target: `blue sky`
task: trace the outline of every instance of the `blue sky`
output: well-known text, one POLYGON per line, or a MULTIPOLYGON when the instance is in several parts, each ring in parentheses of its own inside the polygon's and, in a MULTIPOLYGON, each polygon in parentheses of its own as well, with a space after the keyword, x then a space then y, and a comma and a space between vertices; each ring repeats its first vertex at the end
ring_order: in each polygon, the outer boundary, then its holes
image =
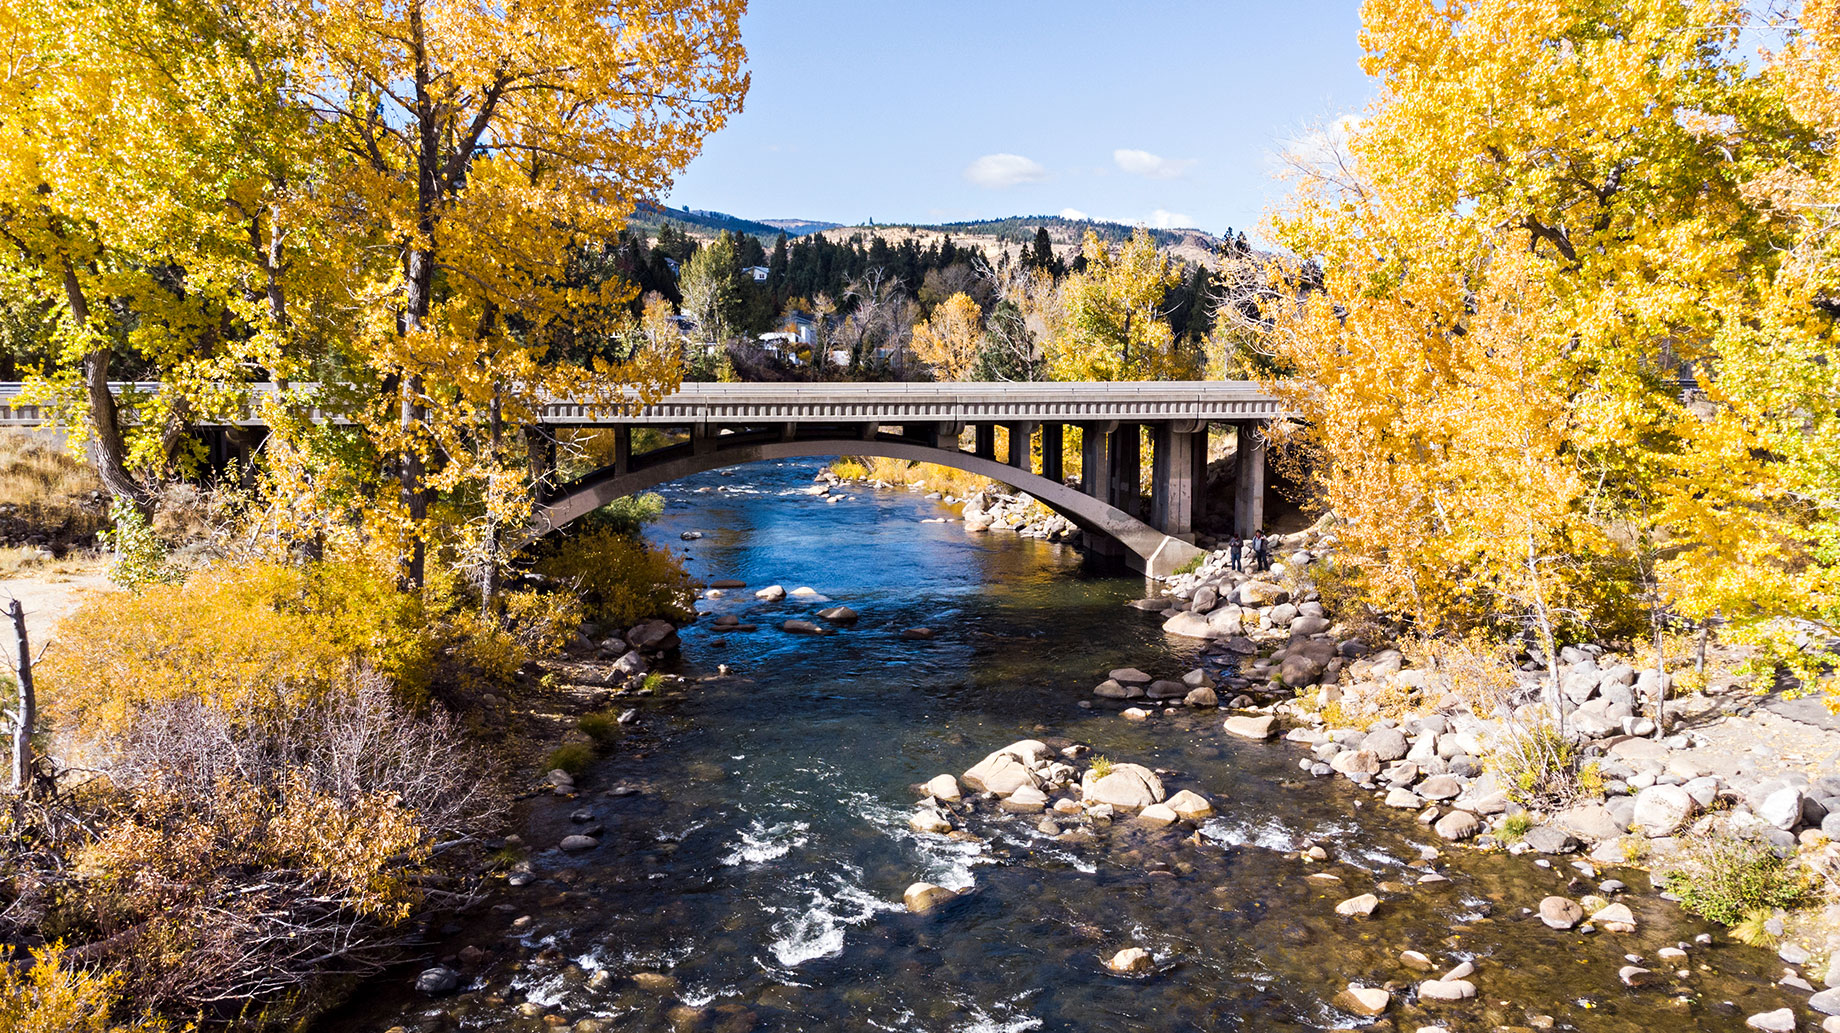
POLYGON ((1284 187, 1273 178, 1274 156, 1287 140, 1365 104, 1372 87, 1358 69, 1358 0, 1139 2, 967 0, 755 0, 743 24, 753 82, 744 110, 712 138, 669 195, 669 203, 756 218, 796 217, 841 222, 925 222, 1070 212, 1131 223, 1251 229, 1284 187))

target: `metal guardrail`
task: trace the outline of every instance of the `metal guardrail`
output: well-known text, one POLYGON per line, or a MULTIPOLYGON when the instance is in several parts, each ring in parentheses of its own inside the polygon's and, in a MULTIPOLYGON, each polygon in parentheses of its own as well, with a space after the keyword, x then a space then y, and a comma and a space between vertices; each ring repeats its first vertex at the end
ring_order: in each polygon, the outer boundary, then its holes
MULTIPOLYGON (((634 413, 628 404, 559 399, 542 406, 541 423, 560 426, 623 424, 683 425, 767 423, 1042 422, 1199 420, 1218 421, 1269 420, 1289 415, 1282 401, 1254 382, 1146 381, 1098 383, 684 383, 679 391, 634 413)), ((0 425, 39 426, 50 418, 39 406, 20 403, 21 384, 0 382, 0 425)), ((262 402, 278 391, 274 383, 247 384, 248 402, 238 417, 206 423, 210 425, 260 425, 262 402)), ((116 392, 158 393, 159 383, 112 384, 116 392)), ((309 393, 318 385, 294 384, 289 391, 309 393)))

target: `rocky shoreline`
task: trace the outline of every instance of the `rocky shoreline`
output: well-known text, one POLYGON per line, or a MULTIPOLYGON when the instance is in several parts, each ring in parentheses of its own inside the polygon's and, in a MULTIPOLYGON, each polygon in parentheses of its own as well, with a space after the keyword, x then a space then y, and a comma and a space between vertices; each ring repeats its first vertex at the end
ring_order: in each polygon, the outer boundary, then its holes
MULTIPOLYGON (((1309 752, 1297 765, 1314 777, 1343 777, 1387 807, 1409 812, 1448 843, 1528 855, 1546 867, 1564 855, 1582 854, 1569 864, 1591 878, 1599 865, 1630 865, 1660 872, 1680 851, 1714 836, 1757 841, 1816 877, 1840 876, 1840 768, 1821 764, 1824 749, 1840 750, 1840 736, 1807 729, 1813 748, 1785 756, 1766 748, 1743 750, 1741 729, 1719 730, 1748 716, 1751 693, 1741 685, 1667 699, 1668 677, 1637 668, 1601 645, 1566 647, 1557 659, 1568 724, 1598 791, 1561 808, 1531 809, 1516 802, 1496 760, 1515 738, 1549 723, 1538 693, 1547 668, 1536 652, 1512 673, 1514 689, 1478 704, 1454 672, 1413 666, 1401 650, 1362 640, 1326 613, 1309 576, 1311 567, 1334 553, 1332 522, 1326 520, 1305 531, 1273 538, 1274 551, 1283 557, 1264 574, 1234 571, 1225 552, 1211 553, 1195 571, 1171 578, 1160 594, 1131 605, 1162 618, 1165 632, 1204 641, 1210 663, 1244 672, 1215 677, 1198 670, 1179 683, 1116 671, 1094 688, 1089 706, 1121 706, 1124 719, 1149 720, 1159 706, 1208 704, 1209 689, 1238 692, 1221 727, 1227 735, 1261 740, 1279 736, 1309 752), (1658 703, 1673 734, 1658 737, 1652 717, 1658 703), (1813 773, 1793 762, 1813 754, 1813 773)), ((1820 908, 1770 916, 1764 927, 1785 965, 1779 987, 1804 994, 1802 1006, 1755 1014, 1748 1023, 1760 1031, 1814 1028, 1840 1033, 1840 900, 1820 908)), ((1555 896, 1537 903, 1541 919, 1554 928, 1613 931, 1634 926, 1629 908, 1605 898, 1627 890, 1620 882, 1576 900, 1555 896)), ((1656 968, 1684 963, 1682 957, 1631 959, 1619 978, 1637 986, 1656 968)), ((1372 988, 1351 987, 1338 1003, 1352 1011, 1381 1005, 1372 988)), ((1420 994, 1453 992, 1449 974, 1420 987, 1420 994)))

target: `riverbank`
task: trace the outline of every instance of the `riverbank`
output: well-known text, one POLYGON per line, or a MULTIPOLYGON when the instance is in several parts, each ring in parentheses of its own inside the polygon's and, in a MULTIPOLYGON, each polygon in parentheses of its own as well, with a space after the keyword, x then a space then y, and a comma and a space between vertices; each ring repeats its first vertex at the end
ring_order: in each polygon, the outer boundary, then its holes
MULTIPOLYGON (((1328 522, 1279 539, 1270 573, 1234 572, 1222 552, 1135 606, 1161 618, 1166 632, 1206 641, 1208 656, 1237 663, 1249 676, 1231 681, 1258 698, 1225 721, 1224 732, 1259 739, 1278 735, 1310 752, 1297 765, 1317 778, 1341 776, 1385 806, 1410 813, 1444 840, 1547 859, 1583 855, 1571 866, 1636 865, 1650 872, 1665 896, 1737 925, 1736 935, 1774 951, 1788 967, 1779 981, 1799 1022, 1823 1022, 1840 1010, 1840 732, 1819 721, 1795 721, 1767 709, 1744 681, 1728 675, 1693 693, 1669 693, 1670 679, 1594 644, 1562 649, 1557 668, 1577 752, 1553 736, 1537 696, 1547 668, 1539 656, 1523 656, 1518 669, 1471 654, 1422 657, 1416 664, 1391 643, 1366 641, 1324 611, 1310 574, 1335 548, 1328 522), (1657 735, 1651 716, 1658 701, 1669 734, 1657 735)), ((1596 895, 1538 902, 1544 919, 1556 928, 1627 923, 1626 911, 1596 895)), ((1097 705, 1124 706, 1123 715, 1143 720, 1148 712, 1129 703, 1153 694, 1113 678, 1094 689, 1097 705)), ((1772 1010, 1754 1028, 1777 1028, 1784 1016, 1772 1010)), ((1650 978, 1645 971, 1623 973, 1625 982, 1650 978)))

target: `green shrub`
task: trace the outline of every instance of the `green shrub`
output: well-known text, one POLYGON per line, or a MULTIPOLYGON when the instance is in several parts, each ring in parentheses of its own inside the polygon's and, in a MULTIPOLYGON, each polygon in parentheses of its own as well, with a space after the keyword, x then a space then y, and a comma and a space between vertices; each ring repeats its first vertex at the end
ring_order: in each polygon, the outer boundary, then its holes
POLYGON ((682 621, 693 617, 696 584, 673 555, 664 549, 655 549, 630 536, 602 528, 570 536, 555 545, 535 564, 538 573, 571 584, 579 594, 587 618, 600 624, 625 628, 645 618, 662 617, 682 621))
POLYGON ((619 498, 588 515, 585 530, 607 530, 635 538, 645 526, 657 520, 663 514, 664 504, 663 497, 655 493, 643 493, 619 498))
POLYGON ((559 747, 551 752, 546 759, 546 770, 561 770, 573 776, 580 776, 586 772, 596 758, 596 753, 592 747, 583 743, 570 743, 559 747))
POLYGON ((1764 844, 1722 833, 1701 839, 1678 855, 1663 874, 1665 888, 1680 899, 1684 908, 1721 925, 1736 926, 1757 912, 1797 907, 1810 893, 1806 880, 1764 844))
POLYGON ((1506 842, 1515 842, 1521 840, 1531 831, 1535 823, 1531 815, 1525 812, 1521 812, 1504 817, 1497 831, 1498 836, 1506 842))
POLYGON ((1510 799, 1530 809, 1556 808, 1568 806, 1580 799, 1601 795, 1604 782, 1595 764, 1582 763, 1578 745, 1551 725, 1541 724, 1502 738, 1486 760, 1497 773, 1510 799))
POLYGON ((607 710, 583 715, 577 722, 578 729, 598 742, 605 743, 617 737, 619 730, 617 716, 607 710))
POLYGON ((115 553, 115 559, 108 572, 110 580, 131 592, 138 592, 150 585, 174 584, 184 580, 186 574, 169 563, 168 550, 147 519, 135 507, 117 501, 113 509, 114 529, 99 536, 115 553))
POLYGON ((1173 573, 1178 575, 1192 573, 1199 570, 1207 556, 1205 554, 1195 556, 1178 567, 1173 573))
POLYGON ((1104 778, 1112 772, 1114 764, 1108 757, 1102 755, 1095 758, 1090 765, 1091 773, 1095 781, 1104 778))

